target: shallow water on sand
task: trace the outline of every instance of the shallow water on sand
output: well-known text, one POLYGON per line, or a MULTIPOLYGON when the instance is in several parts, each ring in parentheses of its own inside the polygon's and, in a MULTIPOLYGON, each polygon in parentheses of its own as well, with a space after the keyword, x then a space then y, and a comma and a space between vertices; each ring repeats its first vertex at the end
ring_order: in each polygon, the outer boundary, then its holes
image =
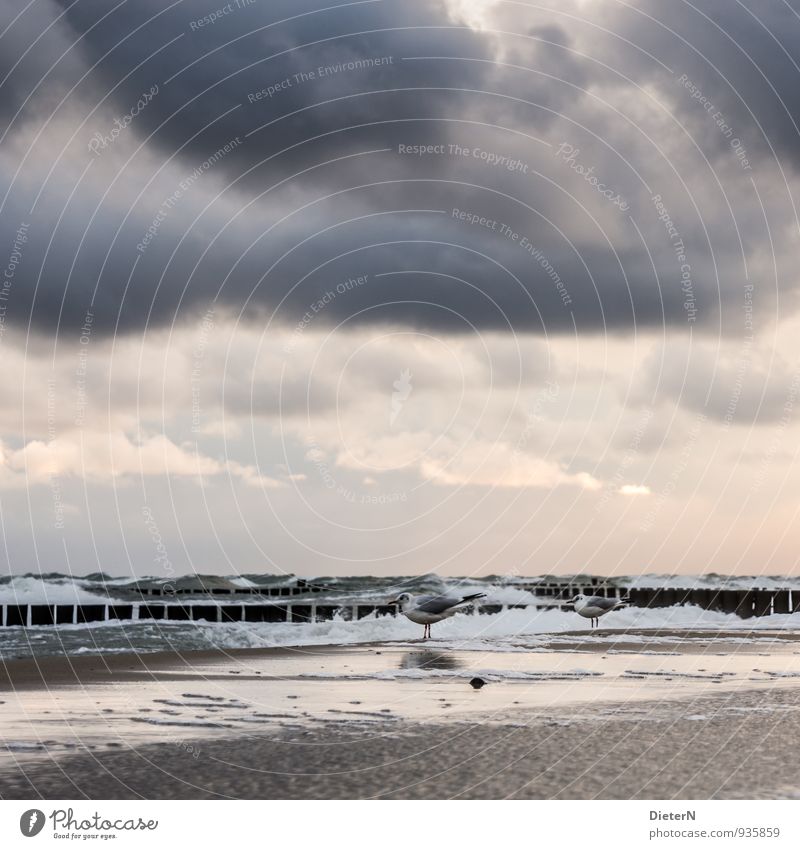
POLYGON ((676 641, 668 634, 597 634, 591 642, 562 634, 536 651, 456 650, 430 643, 269 651, 210 659, 201 656, 187 668, 153 668, 134 680, 52 686, 48 688, 13 689, 0 693, 0 710, 4 732, 0 760, 35 757, 44 753, 131 746, 160 740, 189 750, 197 738, 255 734, 280 736, 333 723, 369 733, 401 719, 417 722, 517 722, 521 716, 546 715, 557 721, 560 709, 575 706, 607 719, 610 714, 635 715, 641 702, 682 701, 683 705, 708 695, 735 694, 748 690, 800 685, 800 643, 783 635, 762 634, 756 639, 742 640, 740 635, 694 634, 676 641), (469 683, 476 676, 488 683, 478 690, 469 683))

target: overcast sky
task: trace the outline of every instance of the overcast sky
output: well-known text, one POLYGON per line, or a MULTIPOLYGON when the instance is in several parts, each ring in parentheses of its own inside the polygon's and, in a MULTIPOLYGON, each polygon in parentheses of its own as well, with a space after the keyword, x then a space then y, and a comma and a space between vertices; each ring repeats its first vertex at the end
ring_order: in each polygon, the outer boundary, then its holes
POLYGON ((368 0, 331 4, 313 0, 122 0, 34 0, 25 6, 0 2, 0 337, 5 392, 0 410, 0 494, 4 571, 139 574, 290 572, 305 575, 348 574, 737 573, 796 574, 800 379, 797 189, 800 185, 800 14, 789 2, 552 0, 537 3, 484 0, 368 0))

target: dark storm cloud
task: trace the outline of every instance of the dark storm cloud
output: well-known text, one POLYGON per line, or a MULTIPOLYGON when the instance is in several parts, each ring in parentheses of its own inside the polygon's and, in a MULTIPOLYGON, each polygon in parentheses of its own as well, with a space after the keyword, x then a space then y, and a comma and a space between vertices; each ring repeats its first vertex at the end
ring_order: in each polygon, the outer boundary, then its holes
MULTIPOLYGON (((711 247, 685 198, 670 200, 691 257, 690 289, 682 288, 680 266, 648 199, 621 154, 590 148, 592 116, 580 89, 621 84, 618 76, 571 52, 572 37, 562 26, 523 26, 519 38, 469 30, 436 2, 358 3, 324 10, 318 0, 287 3, 182 3, 170 8, 151 0, 111 7, 99 1, 39 5, 39 21, 60 19, 9 77, 12 108, 36 89, 8 137, 23 137, 31 121, 53 119, 37 144, 60 153, 59 117, 86 122, 80 140, 109 127, 108 115, 127 115, 146 91, 158 91, 125 132, 147 147, 105 195, 72 164, 56 168, 30 211, 47 168, 28 166, 10 187, 0 227, 3 244, 11 245, 21 221, 31 223, 6 320, 51 330, 59 323, 72 332, 92 312, 94 332, 137 331, 145 324, 167 324, 215 303, 218 309, 293 326, 343 279, 368 275, 369 282, 325 303, 314 322, 401 322, 459 332, 474 327, 566 332, 687 322, 688 309, 697 310, 698 324, 715 322, 735 273, 736 240, 731 224, 717 223, 711 247), (570 114, 569 132, 584 123, 586 165, 628 198, 648 240, 645 247, 626 213, 606 202, 541 140, 557 124, 559 111, 570 114), (398 153, 399 144, 438 145, 445 153, 421 157, 398 153), (516 163, 512 168, 450 151, 455 144, 516 163), (453 218, 453 208, 496 223, 494 228, 453 218), (346 68, 362 60, 381 60, 370 68, 346 68), (56 103, 74 85, 76 89, 57 110, 56 103), (65 44, 74 47, 56 65, 65 44), (458 57, 411 61, 407 57, 458 57)), ((38 34, 20 22, 9 33, 32 43, 38 34)), ((640 43, 649 44, 651 29, 641 28, 640 43)), ((635 66, 642 53, 619 57, 635 66)))
POLYGON ((62 96, 67 90, 64 84, 67 79, 77 80, 82 63, 78 57, 69 53, 74 39, 73 33, 65 26, 57 26, 54 22, 59 10, 48 2, 33 5, 23 10, 10 3, 0 4, 0 32, 5 33, 0 42, 0 78, 3 82, 0 100, 0 120, 4 131, 15 117, 18 123, 31 118, 37 105, 40 112, 46 110, 48 103, 53 104, 55 95, 62 96), (50 74, 47 89, 36 90, 50 74))
POLYGON ((391 143, 395 130, 384 119, 430 118, 460 111, 465 97, 453 89, 479 87, 484 73, 480 65, 444 69, 433 76, 425 63, 401 62, 405 56, 438 54, 444 46, 455 55, 490 58, 488 41, 465 28, 455 28, 438 2, 340 4, 329 9, 320 1, 259 3, 225 13, 211 24, 202 21, 219 9, 219 3, 183 3, 166 11, 155 0, 126 5, 97 25, 104 2, 95 0, 70 5, 65 17, 76 34, 82 34, 80 50, 93 66, 92 84, 103 91, 116 86, 115 98, 120 108, 136 101, 142 92, 158 85, 160 94, 138 123, 137 132, 149 134, 166 154, 181 148, 182 156, 203 159, 237 136, 244 139, 252 130, 269 123, 271 127, 240 146, 224 167, 234 174, 296 144, 303 147, 272 162, 263 174, 249 179, 250 186, 264 183, 320 158, 332 158, 358 147, 381 147, 391 143), (371 68, 340 72, 335 69, 358 60, 378 60, 371 68), (448 93, 429 91, 422 95, 413 88, 452 88, 448 93), (334 131, 365 124, 351 135, 334 131), (227 112, 224 121, 213 121, 227 112))
POLYGON ((648 1, 639 5, 637 14, 618 13, 613 16, 614 29, 657 57, 673 71, 673 79, 664 79, 664 88, 682 119, 707 142, 706 147, 725 157, 730 155, 732 139, 739 138, 756 159, 776 155, 796 169, 800 164, 800 68, 800 16, 789 3, 751 2, 733 4, 724 0, 703 0, 694 4, 648 1))
MULTIPOLYGON (((451 19, 443 2, 430 1, 341 3, 330 7, 319 0, 242 4, 243 8, 211 2, 185 3, 166 9, 156 0, 125 5, 103 19, 103 0, 87 0, 65 5, 65 17, 92 72, 85 84, 89 98, 111 94, 118 110, 125 113, 144 93, 158 86, 158 95, 137 118, 136 132, 165 156, 177 154, 188 163, 203 161, 234 139, 241 141, 219 166, 232 179, 247 174, 236 186, 242 193, 255 193, 321 162, 339 160, 336 170, 318 169, 298 185, 357 184, 365 169, 360 161, 347 161, 355 153, 392 147, 405 138, 444 144, 466 135, 459 118, 504 126, 524 125, 542 131, 566 103, 575 104, 576 88, 588 82, 584 64, 561 46, 570 43, 567 33, 556 27, 537 28, 520 40, 512 57, 531 59, 548 69, 548 78, 494 66, 496 40, 451 19), (413 57, 457 57, 459 61, 413 61, 413 57), (370 66, 349 68, 349 64, 365 62, 370 66)), ((408 160, 395 176, 412 176, 416 164, 408 160)))
MULTIPOLYGON (((403 185, 402 205, 393 196, 398 186, 378 185, 324 201, 283 223, 247 213, 220 231, 214 207, 187 230, 195 211, 188 196, 168 214, 145 249, 139 253, 152 212, 143 209, 127 221, 112 208, 95 217, 89 240, 73 255, 83 236, 84 217, 66 214, 56 228, 57 210, 43 210, 35 217, 24 265, 40 271, 34 314, 44 326, 59 320, 71 331, 92 311, 95 331, 134 331, 146 324, 171 323, 215 303, 218 309, 293 327, 311 311, 315 328, 346 320, 352 324, 401 322, 415 326, 470 333, 472 328, 546 332, 599 331, 686 321, 686 292, 682 289, 679 266, 666 240, 648 246, 659 270, 643 249, 615 249, 596 234, 586 245, 571 244, 557 226, 513 199, 497 193, 498 180, 486 177, 486 168, 467 162, 448 175, 458 182, 436 183, 436 162, 418 163, 416 180, 403 185), (369 283, 338 292, 339 284, 366 275, 369 283), (108 255, 96 248, 110 246, 108 255)), ((693 302, 700 315, 716 314, 713 267, 701 236, 685 239, 694 271, 693 302)), ((522 194, 536 194, 545 206, 555 206, 542 180, 511 174, 508 181, 533 181, 522 194)), ((374 176, 383 178, 398 161, 394 153, 379 154, 374 176)), ((29 290, 15 291, 14 307, 26 314, 30 309, 29 290)), ((620 213, 612 210, 629 234, 632 228, 620 213)), ((595 225, 584 215, 587 232, 595 225)))
MULTIPOLYGON (((494 48, 492 40, 452 21, 441 4, 426 3, 355 3, 324 10, 319 3, 255 4, 220 15, 216 4, 192 3, 165 9, 159 2, 125 4, 110 12, 102 2, 63 3, 62 27, 70 27, 75 50, 91 69, 65 106, 86 113, 105 97, 119 114, 126 114, 145 91, 158 91, 130 128, 164 158, 175 155, 189 173, 235 139, 235 146, 216 166, 243 196, 254 196, 297 172, 310 171, 291 182, 292 192, 306 192, 309 199, 369 182, 392 182, 388 208, 452 206, 446 192, 402 183, 409 178, 447 179, 452 163, 443 157, 425 175, 418 159, 399 156, 376 167, 356 155, 368 150, 395 149, 402 142, 442 145, 474 138, 474 124, 513 124, 522 107, 529 127, 551 123, 554 111, 569 93, 548 82, 500 73, 490 62, 494 48), (445 54, 473 61, 434 64, 403 60, 408 57, 445 54), (347 69, 347 62, 377 62, 369 68, 347 69)), ((243 239, 229 238, 188 278, 201 245, 194 233, 170 261, 185 220, 177 210, 159 227, 130 284, 134 252, 155 219, 152 207, 124 208, 126 198, 108 197, 99 212, 84 204, 95 200, 83 190, 70 200, 69 213, 58 220, 59 202, 40 204, 26 254, 26 269, 40 269, 33 322, 41 327, 80 322, 88 309, 96 314, 96 330, 134 328, 148 317, 155 322, 173 320, 178 301, 189 307, 212 298, 241 255, 243 239)), ((222 299, 236 310, 254 289, 257 305, 276 305, 296 278, 274 274, 261 285, 255 285, 273 257, 315 229, 275 234, 259 255, 248 254, 222 288, 222 299)), ((529 50, 544 49, 552 70, 566 79, 582 82, 579 62, 562 50, 558 67, 548 41, 568 42, 566 35, 552 27, 533 36, 529 50)), ((344 232, 351 249, 388 239, 381 222, 363 227, 360 237, 344 232)), ((14 221, 25 216, 30 197, 26 185, 11 194, 5 237, 14 221)), ((34 302, 33 286, 17 291, 12 318, 25 321, 34 302)), ((360 193, 361 213, 377 212, 387 206, 386 190, 360 193)), ((290 306, 303 305, 325 291, 307 285, 288 297, 290 306)), ((336 240, 314 239, 320 257, 306 258, 298 272, 308 273, 336 240)), ((329 220, 306 216, 319 228, 337 220, 335 204, 329 220)), ((502 172, 478 180, 502 185, 502 172)), ((443 288, 424 280, 425 291, 443 288)), ((408 299, 419 299, 411 284, 408 299)))

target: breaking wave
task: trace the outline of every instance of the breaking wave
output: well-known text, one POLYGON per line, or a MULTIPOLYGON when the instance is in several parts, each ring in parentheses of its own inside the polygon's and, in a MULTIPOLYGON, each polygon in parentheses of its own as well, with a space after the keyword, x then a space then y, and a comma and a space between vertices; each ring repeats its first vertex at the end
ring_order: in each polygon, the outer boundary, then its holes
MULTIPOLYGON (((237 623, 117 621, 96 624, 5 628, 0 646, 0 659, 34 656, 137 652, 288 647, 384 643, 401 644, 418 641, 422 635, 421 627, 402 617, 374 616, 356 621, 340 619, 315 623, 237 623)), ((495 614, 482 615, 460 614, 433 627, 432 647, 487 651, 518 651, 545 650, 545 644, 560 639, 587 643, 604 638, 601 631, 587 633, 586 622, 571 611, 511 608, 495 614)), ((632 632, 624 638, 629 642, 644 641, 641 631, 662 631, 721 630, 742 632, 742 639, 751 639, 750 632, 774 630, 800 630, 800 614, 784 614, 748 619, 691 606, 666 608, 626 608, 609 613, 603 620, 603 628, 632 632)))

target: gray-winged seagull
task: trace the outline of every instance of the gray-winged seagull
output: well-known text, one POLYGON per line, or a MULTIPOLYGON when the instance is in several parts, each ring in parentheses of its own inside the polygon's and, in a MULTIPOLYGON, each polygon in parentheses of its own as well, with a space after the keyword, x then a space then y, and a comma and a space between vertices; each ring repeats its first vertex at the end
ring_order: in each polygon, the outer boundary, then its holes
POLYGON ((599 596, 587 596, 580 594, 574 597, 570 602, 574 607, 575 610, 580 616, 591 619, 592 627, 599 626, 599 618, 607 613, 624 605, 625 601, 621 599, 606 598, 599 596))
POLYGON ((430 638, 430 629, 432 624, 453 616, 462 606, 480 598, 485 597, 486 593, 477 593, 460 597, 456 597, 440 595, 430 595, 415 597, 408 593, 403 593, 388 603, 399 605, 401 612, 412 622, 424 625, 424 639, 430 638))

